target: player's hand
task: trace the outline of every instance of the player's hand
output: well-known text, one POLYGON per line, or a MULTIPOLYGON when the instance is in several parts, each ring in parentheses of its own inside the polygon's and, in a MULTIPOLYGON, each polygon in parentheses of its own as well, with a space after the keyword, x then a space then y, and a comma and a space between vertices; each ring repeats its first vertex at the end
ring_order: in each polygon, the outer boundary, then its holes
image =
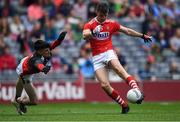
POLYGON ((43 72, 45 73, 43 74, 47 74, 50 70, 51 66, 45 66, 42 71, 43 72))
POLYGON ((152 41, 152 37, 147 35, 143 34, 142 39, 144 39, 144 42, 147 43, 151 43, 152 41))
POLYGON ((92 31, 93 36, 95 34, 99 34, 102 29, 102 27, 103 26, 100 25, 96 26, 92 31))
POLYGON ((67 33, 68 32, 64 31, 60 33, 58 39, 56 39, 60 41, 64 40, 65 37, 67 33))

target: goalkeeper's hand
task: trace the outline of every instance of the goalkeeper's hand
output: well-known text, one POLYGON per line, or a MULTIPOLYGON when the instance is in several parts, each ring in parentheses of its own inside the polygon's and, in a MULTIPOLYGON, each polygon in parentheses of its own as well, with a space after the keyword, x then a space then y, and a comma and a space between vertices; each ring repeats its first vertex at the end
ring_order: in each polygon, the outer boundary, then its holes
POLYGON ((47 74, 50 70, 51 66, 45 66, 42 71, 43 72, 45 73, 43 74, 47 74))
POLYGON ((64 40, 65 37, 67 33, 67 31, 64 31, 60 33, 57 39, 57 40, 61 41, 64 40))
POLYGON ((151 43, 152 41, 152 37, 147 35, 143 34, 141 38, 145 40, 143 41, 146 43, 151 43))

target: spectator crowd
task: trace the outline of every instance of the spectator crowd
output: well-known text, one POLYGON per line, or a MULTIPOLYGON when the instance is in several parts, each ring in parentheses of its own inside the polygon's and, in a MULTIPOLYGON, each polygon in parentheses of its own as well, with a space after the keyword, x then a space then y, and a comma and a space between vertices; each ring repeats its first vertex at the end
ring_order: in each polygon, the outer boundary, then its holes
MULTIPOLYGON (((94 69, 90 58, 91 56, 91 51, 89 43, 82 39, 82 30, 85 22, 96 16, 95 11, 96 6, 99 0, 0 0, 0 74, 3 72, 8 72, 15 71, 16 66, 22 58, 32 53, 33 53, 33 42, 40 38, 50 43, 52 41, 56 39, 59 33, 63 30, 67 30, 68 34, 62 44, 57 49, 53 51, 52 60, 52 72, 60 72, 71 75, 80 71, 86 79, 87 78, 94 79, 94 69)), ((179 73, 180 65, 178 61, 180 61, 180 1, 178 0, 108 0, 110 7, 109 17, 113 19, 129 21, 137 20, 141 21, 142 32, 146 33, 154 37, 154 41, 149 47, 145 46, 140 47, 148 55, 143 69, 139 69, 137 76, 142 80, 152 79, 153 74, 152 70, 153 70, 152 66, 157 62, 168 62, 169 74, 172 74, 172 79, 178 79, 173 75, 179 73)), ((119 47, 114 47, 123 66, 128 67, 128 63, 126 61, 126 56, 121 55, 119 47)))

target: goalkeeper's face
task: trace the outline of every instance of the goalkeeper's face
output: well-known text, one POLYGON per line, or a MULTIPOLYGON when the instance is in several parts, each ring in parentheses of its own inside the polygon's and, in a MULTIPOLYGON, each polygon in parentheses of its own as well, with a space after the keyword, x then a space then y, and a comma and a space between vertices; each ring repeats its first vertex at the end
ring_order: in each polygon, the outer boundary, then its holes
POLYGON ((47 57, 51 57, 51 52, 49 48, 46 48, 38 50, 38 53, 44 57, 49 58, 47 57))

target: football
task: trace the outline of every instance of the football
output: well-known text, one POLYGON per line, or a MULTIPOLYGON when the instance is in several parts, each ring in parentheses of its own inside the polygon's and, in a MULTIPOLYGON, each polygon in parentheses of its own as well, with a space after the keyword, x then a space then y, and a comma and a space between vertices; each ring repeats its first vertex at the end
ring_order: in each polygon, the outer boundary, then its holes
POLYGON ((127 100, 132 103, 136 103, 142 96, 141 92, 139 91, 141 90, 135 89, 130 89, 127 93, 127 100))

